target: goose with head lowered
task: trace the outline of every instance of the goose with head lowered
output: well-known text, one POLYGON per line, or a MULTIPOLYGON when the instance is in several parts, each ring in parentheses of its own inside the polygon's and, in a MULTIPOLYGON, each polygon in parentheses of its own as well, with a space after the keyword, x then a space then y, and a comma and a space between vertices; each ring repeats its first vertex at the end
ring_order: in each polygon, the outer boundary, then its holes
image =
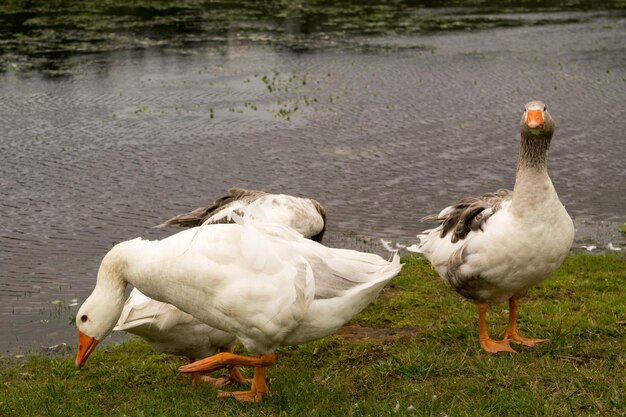
POLYGON ((525 105, 520 124, 521 137, 514 191, 503 189, 477 197, 468 197, 444 209, 437 215, 427 216, 422 220, 437 220, 441 225, 418 235, 420 242, 408 249, 423 254, 435 268, 441 277, 449 282, 458 293, 477 304, 479 319, 479 339, 482 347, 486 352, 513 351, 509 342, 532 346, 545 340, 524 338, 517 333, 516 320, 520 299, 525 296, 529 288, 540 283, 559 267, 570 250, 574 236, 573 222, 558 197, 547 171, 548 152, 555 127, 554 122, 544 103, 532 100, 525 105), (502 340, 497 341, 490 338, 487 331, 486 316, 489 305, 509 300, 509 320, 502 340))
MULTIPOLYGON (((145 340, 157 351, 188 357, 193 363, 193 358, 202 358, 210 356, 220 351, 229 351, 237 340, 234 336, 207 325, 172 305, 149 298, 138 290, 134 288, 127 300, 114 331, 123 331, 140 336, 145 340)), ((195 227, 204 224, 233 223, 232 214, 241 215, 245 210, 247 220, 258 222, 273 222, 287 225, 305 236, 320 243, 325 230, 326 214, 320 203, 313 199, 296 197, 283 194, 269 194, 265 192, 240 188, 230 188, 227 195, 216 200, 213 204, 174 217, 156 227, 176 226, 183 227, 195 227)), ((237 367, 230 367, 230 379, 214 378, 196 373, 192 374, 192 384, 204 382, 219 386, 235 382, 246 382, 242 377, 237 367)))
POLYGON ((314 199, 297 197, 284 194, 270 194, 263 191, 252 190, 235 187, 228 190, 228 194, 221 197, 208 206, 198 208, 190 212, 178 215, 155 227, 177 226, 182 227, 193 227, 205 224, 233 223, 231 214, 235 213, 241 216, 245 210, 246 216, 249 220, 267 223, 279 223, 290 227, 297 231, 307 238, 321 243, 326 227, 326 213, 322 205, 314 199))
POLYGON ((255 370, 250 391, 221 393, 222 396, 232 396, 241 401, 260 401, 264 394, 270 394, 266 384, 266 367, 276 362, 274 352, 277 346, 304 343, 331 334, 368 305, 389 280, 399 273, 401 267, 397 253, 389 263, 377 255, 350 250, 329 248, 305 238, 293 229, 276 223, 249 222, 234 215, 239 223, 204 226, 183 231, 159 241, 136 239, 120 243, 105 255, 98 272, 96 287, 77 312, 78 348, 75 362, 78 367, 83 365, 98 343, 110 333, 120 316, 124 303, 124 289, 130 283, 149 297, 173 305, 206 324, 236 337, 253 356, 244 356, 223 352, 180 368, 184 372, 208 372, 230 366, 254 366, 255 370))

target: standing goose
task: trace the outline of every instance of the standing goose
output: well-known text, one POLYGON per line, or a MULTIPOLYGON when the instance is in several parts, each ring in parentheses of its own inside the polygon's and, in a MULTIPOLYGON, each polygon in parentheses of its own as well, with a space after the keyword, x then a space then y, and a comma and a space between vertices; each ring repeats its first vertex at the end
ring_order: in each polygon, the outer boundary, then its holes
POLYGON ((147 241, 139 238, 118 244, 104 257, 98 272, 96 287, 77 312, 78 348, 75 362, 78 367, 83 365, 98 343, 110 333, 119 318, 124 306, 124 290, 129 283, 151 298, 174 305, 206 324, 236 337, 255 357, 249 357, 223 352, 181 368, 183 372, 208 372, 229 366, 254 366, 255 370, 250 391, 221 393, 222 396, 232 396, 241 401, 260 401, 264 394, 270 394, 266 384, 266 367, 276 362, 274 352, 279 345, 304 343, 330 334, 363 309, 401 268, 397 253, 389 263, 377 255, 342 249, 332 249, 307 239, 289 227, 273 223, 247 222, 233 215, 240 223, 215 225, 186 230, 159 241, 147 241))
POLYGON ((283 194, 269 194, 264 192, 239 188, 230 188, 227 195, 218 199, 212 204, 206 207, 201 207, 189 212, 174 217, 155 227, 179 226, 184 227, 193 227, 205 224, 232 223, 232 212, 241 216, 244 209, 248 220, 279 223, 289 226, 304 236, 317 242, 321 242, 326 228, 326 212, 320 203, 313 199, 296 197, 283 194))
POLYGON ((478 197, 468 197, 444 209, 438 215, 428 216, 423 219, 440 221, 440 226, 418 235, 420 242, 409 249, 421 253, 429 260, 441 277, 449 282, 459 294, 477 303, 479 318, 479 337, 482 348, 487 352, 514 351, 508 343, 513 342, 530 347, 545 340, 524 338, 518 335, 516 327, 516 316, 520 298, 526 295, 529 288, 540 283, 558 268, 570 250, 574 235, 573 222, 559 199, 548 174, 547 167, 548 152, 554 129, 554 121, 541 101, 532 101, 526 104, 520 124, 521 139, 514 190, 501 190, 478 197), (488 305, 505 301, 509 301, 509 321, 502 341, 494 341, 488 335, 486 321, 488 305))

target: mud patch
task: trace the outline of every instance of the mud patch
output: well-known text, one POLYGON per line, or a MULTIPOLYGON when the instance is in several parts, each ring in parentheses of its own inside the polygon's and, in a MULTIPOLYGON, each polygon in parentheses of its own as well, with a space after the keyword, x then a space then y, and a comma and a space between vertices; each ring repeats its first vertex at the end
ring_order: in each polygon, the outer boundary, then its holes
POLYGON ((411 338, 418 334, 421 330, 417 327, 413 326, 400 327, 396 328, 376 328, 357 325, 345 325, 334 334, 340 336, 345 340, 350 342, 359 341, 367 341, 380 342, 384 343, 394 341, 403 338, 411 338))
POLYGON ((380 292, 379 297, 386 298, 391 298, 395 296, 400 293, 405 292, 405 290, 396 287, 392 285, 393 286, 386 287, 380 292))

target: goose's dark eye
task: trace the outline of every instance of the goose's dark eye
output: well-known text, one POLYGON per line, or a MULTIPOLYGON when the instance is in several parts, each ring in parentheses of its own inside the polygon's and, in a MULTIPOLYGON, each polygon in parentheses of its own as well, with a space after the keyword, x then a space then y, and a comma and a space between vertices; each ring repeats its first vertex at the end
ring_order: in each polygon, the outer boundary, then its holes
POLYGON ((545 112, 547 109, 546 105, 545 107, 544 105, 543 111, 545 112))
POLYGON ((88 319, 87 315, 82 315, 80 319, 83 323, 87 321, 88 319))

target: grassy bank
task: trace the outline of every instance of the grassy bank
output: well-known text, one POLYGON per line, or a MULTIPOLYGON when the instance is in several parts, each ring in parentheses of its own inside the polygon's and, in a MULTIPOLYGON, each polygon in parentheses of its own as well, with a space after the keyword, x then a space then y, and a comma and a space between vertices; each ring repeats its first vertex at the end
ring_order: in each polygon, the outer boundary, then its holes
MULTIPOLYGON (((595 256, 572 254, 550 280, 530 292, 520 310, 519 329, 523 336, 548 338, 549 342, 534 349, 513 346, 519 354, 488 355, 479 349, 476 330, 477 316, 474 305, 461 299, 444 283, 438 279, 428 264, 421 258, 407 259, 403 272, 381 296, 354 320, 346 335, 330 337, 301 346, 280 348, 277 362, 269 371, 271 396, 259 404, 241 404, 231 399, 217 399, 215 389, 207 386, 192 388, 188 377, 176 371, 185 359, 155 353, 139 339, 97 350, 83 369, 76 371, 71 357, 51 358, 34 356, 26 359, 0 358, 0 416, 205 416, 222 415, 279 416, 420 415, 449 416, 472 415, 626 415, 626 256, 610 254, 595 256)), ((495 337, 506 325, 506 305, 492 307, 489 319, 491 332, 495 337)))

